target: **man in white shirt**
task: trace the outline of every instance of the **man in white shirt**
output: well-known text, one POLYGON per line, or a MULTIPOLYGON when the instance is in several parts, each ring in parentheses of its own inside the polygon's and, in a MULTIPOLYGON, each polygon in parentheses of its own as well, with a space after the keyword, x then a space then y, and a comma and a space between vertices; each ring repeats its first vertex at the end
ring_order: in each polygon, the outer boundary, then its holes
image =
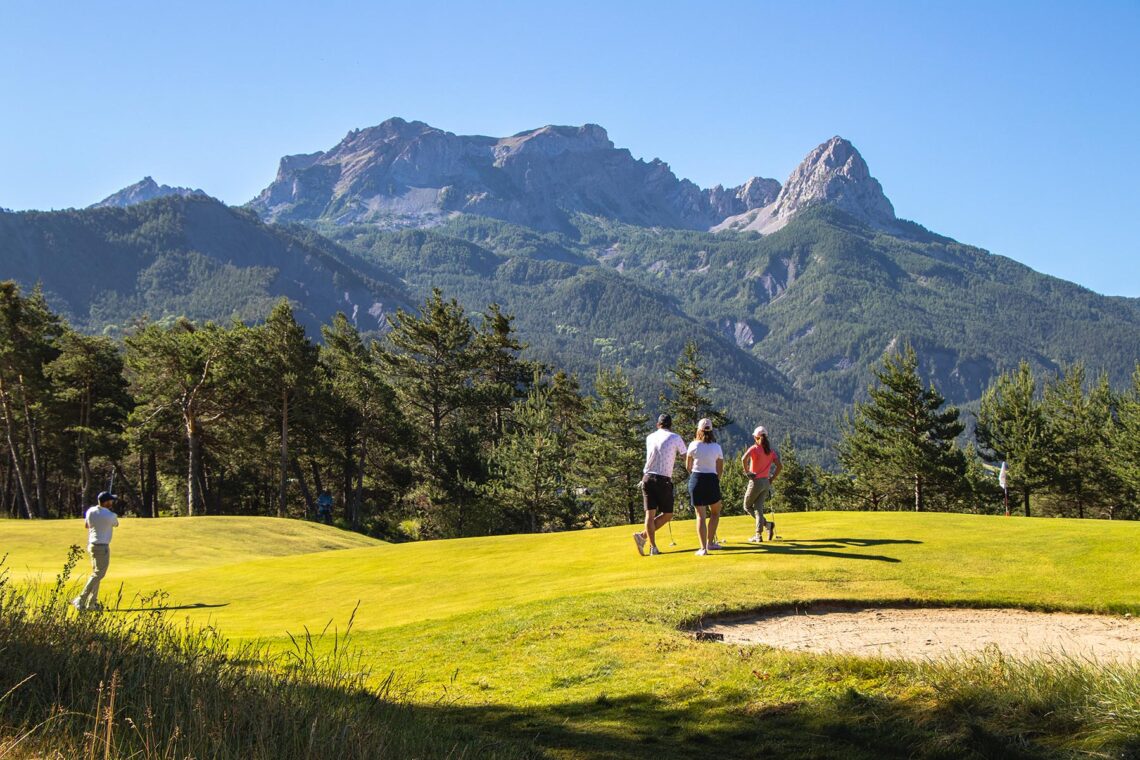
POLYGON ((85 514, 85 527, 89 533, 88 550, 92 559, 92 573, 79 597, 72 600, 72 604, 81 611, 102 609, 97 600, 100 582, 107 573, 110 557, 109 546, 114 528, 119 524, 117 516, 111 509, 118 497, 109 492, 102 492, 97 497, 98 505, 90 507, 85 514))
POLYGON ((660 555, 655 540, 655 532, 673 518, 674 498, 672 476, 677 456, 686 456, 686 447, 682 437, 671 431, 672 420, 670 414, 660 414, 657 423, 657 429, 646 437, 646 461, 643 471, 642 485, 645 514, 645 529, 633 534, 638 553, 644 556, 646 541, 650 547, 649 555, 660 555))

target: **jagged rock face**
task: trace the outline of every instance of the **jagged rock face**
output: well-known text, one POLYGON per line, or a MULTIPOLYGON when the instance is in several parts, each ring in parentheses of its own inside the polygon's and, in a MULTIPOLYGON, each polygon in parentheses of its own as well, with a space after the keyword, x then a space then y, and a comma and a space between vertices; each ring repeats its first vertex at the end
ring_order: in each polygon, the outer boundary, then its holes
POLYGON ((776 180, 759 177, 753 177, 740 187, 725 189, 719 185, 707 191, 714 215, 721 219, 742 214, 771 204, 777 197, 781 189, 780 183, 776 180))
POLYGON ((818 203, 830 203, 860 219, 874 225, 891 226, 896 219, 893 207, 884 194, 880 183, 870 175, 866 162, 850 142, 837 136, 813 150, 791 175, 776 201, 775 218, 787 220, 799 210, 818 203))
POLYGON ((690 181, 678 179, 664 162, 635 160, 628 150, 616 148, 602 127, 590 124, 579 127, 549 126, 503 138, 454 135, 423 123, 391 119, 378 126, 351 132, 331 151, 283 158, 275 181, 249 204, 265 219, 275 221, 324 219, 342 223, 374 222, 392 226, 422 226, 452 211, 486 215, 541 229, 563 229, 570 214, 582 212, 635 224, 704 229, 731 213, 739 213, 771 201, 780 185, 758 177, 740 188, 702 190, 690 181))
POLYGON ((814 205, 825 203, 832 204, 874 228, 892 231, 897 229, 895 213, 879 182, 871 175, 864 159, 849 141, 837 136, 815 148, 792 173, 774 201, 762 208, 742 213, 719 224, 715 229, 743 229, 771 233, 785 226, 797 212, 814 205))
POLYGON ((89 208, 114 207, 123 208, 165 196, 178 196, 182 197, 197 196, 206 197, 206 193, 199 189, 158 185, 152 177, 147 176, 140 181, 113 194, 93 205, 89 208))

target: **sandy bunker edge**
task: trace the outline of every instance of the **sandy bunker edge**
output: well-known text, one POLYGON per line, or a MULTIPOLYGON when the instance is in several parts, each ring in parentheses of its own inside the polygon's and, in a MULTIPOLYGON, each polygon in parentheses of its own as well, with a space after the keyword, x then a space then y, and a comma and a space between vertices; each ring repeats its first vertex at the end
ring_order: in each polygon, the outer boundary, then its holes
POLYGON ((1016 608, 975 608, 901 604, 881 605, 828 602, 763 610, 757 613, 705 619, 691 628, 699 638, 721 641, 731 645, 764 645, 787 650, 814 653, 832 653, 911 660, 922 660, 975 655, 996 649, 1004 655, 1021 659, 1075 658, 1103 663, 1140 665, 1140 620, 1128 614, 1120 615, 1035 611, 1016 608))

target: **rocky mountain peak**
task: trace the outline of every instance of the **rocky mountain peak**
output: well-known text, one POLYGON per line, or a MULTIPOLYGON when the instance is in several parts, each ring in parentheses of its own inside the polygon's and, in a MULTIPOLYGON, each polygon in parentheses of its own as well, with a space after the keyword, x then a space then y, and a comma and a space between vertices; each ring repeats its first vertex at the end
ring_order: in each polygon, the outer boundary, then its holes
POLYGON ((194 195, 207 196, 205 192, 200 189, 194 189, 159 185, 151 176, 146 176, 142 180, 119 191, 90 206, 90 208, 117 207, 123 208, 165 196, 176 196, 185 197, 194 195))
POLYGON ((773 201, 763 207, 726 219, 713 229, 746 229, 768 234, 785 226, 797 212, 824 202, 835 206, 874 228, 894 232, 898 231, 897 219, 892 205, 883 192, 881 185, 870 173, 865 161, 851 142, 839 136, 835 136, 812 150, 792 173, 773 201))
POLYGON ((867 164, 855 147, 846 139, 836 136, 811 151, 789 177, 775 203, 773 218, 784 223, 799 210, 820 203, 830 203, 874 227, 893 228, 896 218, 893 207, 885 195, 879 182, 871 176, 867 164))

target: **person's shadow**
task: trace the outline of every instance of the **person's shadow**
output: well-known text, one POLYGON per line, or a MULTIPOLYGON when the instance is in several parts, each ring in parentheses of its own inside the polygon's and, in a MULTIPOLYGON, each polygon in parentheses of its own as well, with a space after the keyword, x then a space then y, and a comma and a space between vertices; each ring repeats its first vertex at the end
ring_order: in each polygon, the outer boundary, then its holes
POLYGON ((906 539, 822 538, 824 539, 783 540, 741 545, 734 544, 722 545, 721 551, 778 555, 805 556, 817 556, 846 559, 878 561, 892 563, 902 562, 899 558, 882 555, 847 552, 841 549, 878 546, 894 544, 922 544, 922 541, 906 539))
POLYGON ((208 609, 224 607, 229 605, 229 602, 212 604, 202 603, 192 603, 176 605, 155 605, 128 607, 123 607, 105 608, 104 612, 142 612, 191 610, 202 609, 208 609))

